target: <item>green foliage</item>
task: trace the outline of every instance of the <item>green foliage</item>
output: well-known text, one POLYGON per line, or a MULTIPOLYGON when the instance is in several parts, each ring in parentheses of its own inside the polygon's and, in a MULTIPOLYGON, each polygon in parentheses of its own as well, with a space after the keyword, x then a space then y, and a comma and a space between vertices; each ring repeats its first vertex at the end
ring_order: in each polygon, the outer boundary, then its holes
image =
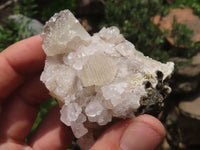
POLYGON ((35 1, 36 0, 18 0, 18 1, 15 5, 15 7, 13 13, 16 14, 23 14, 23 15, 28 17, 32 17, 38 13, 37 8, 38 7, 35 1))
POLYGON ((40 16, 41 14, 41 19, 42 21, 46 21, 49 20, 49 19, 53 14, 58 12, 64 9, 68 9, 74 13, 74 11, 76 7, 77 0, 50 0, 48 4, 44 4, 44 6, 40 8, 41 13, 40 16))
POLYGON ((0 42, 1 40, 0 45, 0 53, 2 51, 11 44, 13 43, 13 40, 15 40, 15 37, 11 36, 13 35, 13 31, 9 29, 6 28, 6 29, 1 26, 0 27, 0 42))
POLYGON ((187 6, 193 9, 196 15, 197 14, 199 17, 200 15, 200 5, 199 0, 175 0, 172 5, 167 6, 170 8, 175 8, 180 7, 187 6))
POLYGON ((7 27, 5 28, 1 26, 0 27, 0 51, 4 50, 7 47, 13 43, 19 41, 20 39, 17 33, 20 32, 21 32, 19 28, 20 28, 20 26, 14 22, 12 21, 14 20, 8 20, 7 27))
POLYGON ((185 57, 190 58, 196 54, 196 53, 200 51, 200 42, 195 42, 197 43, 193 43, 191 47, 188 47, 187 51, 185 51, 184 56, 187 56, 185 57))
POLYGON ((154 15, 159 14, 164 14, 162 13, 167 11, 162 7, 163 3, 163 0, 131 0, 127 1, 115 0, 108 0, 106 5, 105 14, 106 25, 109 26, 117 26, 125 37, 130 41, 134 43, 135 43, 136 48, 142 51, 146 55, 150 55, 150 56, 164 61, 168 58, 167 54, 164 50, 164 43, 165 41, 164 36, 167 32, 167 31, 163 33, 152 23, 151 19, 154 15))
MULTIPOLYGON (((28 28, 28 23, 29 25, 30 21, 24 21, 23 18, 21 18, 20 23, 15 21, 11 19, 8 19, 7 23, 6 28, 0 25, 0 52, 10 45, 16 42, 25 38, 29 37, 31 32, 33 32, 33 30, 28 28)), ((36 3, 35 5, 35 0, 19 0, 15 5, 13 10, 13 14, 23 14, 24 16, 31 17, 37 13, 36 9, 37 7, 36 3)))
POLYGON ((200 43, 198 42, 193 42, 191 39, 191 38, 193 34, 193 30, 191 30, 184 24, 182 24, 178 23, 176 19, 174 18, 172 26, 172 31, 171 35, 174 39, 175 37, 175 46, 179 47, 183 47, 186 49, 182 50, 182 53, 179 53, 179 51, 175 51, 173 55, 178 56, 176 55, 183 57, 189 58, 196 54, 200 49, 200 43))
POLYGON ((7 27, 5 29, 4 27, 0 25, 0 52, 6 48, 10 45, 16 42, 29 37, 34 31, 34 30, 29 28, 28 25, 31 22, 27 20, 26 22, 23 18, 22 16, 19 21, 21 23, 16 22, 12 19, 8 19, 7 23, 7 27))
POLYGON ((176 18, 174 17, 173 21, 172 28, 171 36, 176 39, 175 42, 175 46, 180 46, 191 47, 193 42, 192 43, 191 39, 193 32, 192 30, 188 29, 186 25, 185 24, 181 24, 177 22, 176 18))
POLYGON ((170 4, 166 3, 166 1, 162 0, 128 0, 130 1, 122 0, 107 0, 105 11, 105 23, 101 26, 117 26, 120 30, 123 35, 130 41, 135 44, 136 48, 141 51, 145 54, 158 60, 165 62, 169 57, 173 56, 178 55, 182 57, 190 57, 198 51, 200 47, 200 43, 195 43, 190 40, 193 33, 194 32, 186 27, 188 26, 181 24, 177 23, 175 19, 173 25, 172 36, 176 38, 175 45, 175 50, 172 45, 171 47, 164 36, 169 33, 167 31, 161 32, 157 26, 153 25, 152 18, 156 15, 166 16, 169 11, 169 8, 179 8, 184 6, 188 6, 194 9, 197 14, 200 13, 200 3, 196 0, 190 0, 192 1, 184 0, 177 0, 170 4), (183 45, 187 47, 181 52, 181 54, 178 47, 183 45))

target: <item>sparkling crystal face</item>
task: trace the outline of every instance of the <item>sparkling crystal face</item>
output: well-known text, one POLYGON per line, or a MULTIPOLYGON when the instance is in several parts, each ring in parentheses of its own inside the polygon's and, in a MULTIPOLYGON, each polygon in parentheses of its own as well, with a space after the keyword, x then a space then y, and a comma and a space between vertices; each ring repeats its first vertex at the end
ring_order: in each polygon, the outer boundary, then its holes
POLYGON ((113 117, 123 118, 134 117, 134 113, 142 113, 146 110, 151 110, 152 106, 156 103, 161 106, 163 100, 171 91, 170 87, 165 83, 166 79, 170 77, 174 68, 174 63, 170 62, 164 64, 145 56, 140 52, 136 50, 133 44, 126 40, 116 27, 103 28, 92 36, 90 36, 80 24, 69 10, 65 10, 55 15, 46 23, 42 36, 43 40, 43 48, 47 56, 44 70, 41 76, 41 81, 43 81, 53 97, 57 98, 61 106, 61 121, 72 128, 74 135, 79 138, 86 134, 89 127, 87 126, 87 122, 96 123, 101 126, 111 122, 113 117))

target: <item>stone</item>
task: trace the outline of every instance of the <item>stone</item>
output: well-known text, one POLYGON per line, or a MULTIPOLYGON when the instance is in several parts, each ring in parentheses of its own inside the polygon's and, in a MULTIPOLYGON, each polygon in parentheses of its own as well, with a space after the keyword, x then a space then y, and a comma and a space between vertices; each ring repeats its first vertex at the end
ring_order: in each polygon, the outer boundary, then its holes
POLYGON ((200 108, 199 110, 200 104, 200 97, 197 97, 197 98, 191 101, 183 101, 179 103, 179 108, 182 114, 183 113, 185 115, 190 116, 188 117, 194 118, 200 120, 200 108))
POLYGON ((200 65, 200 53, 197 53, 196 55, 192 57, 192 64, 196 65, 200 65))
POLYGON ((179 93, 183 93, 181 92, 187 93, 192 92, 196 90, 198 86, 198 82, 200 81, 192 81, 188 82, 183 82, 178 84, 177 90, 179 90, 179 93))
POLYGON ((156 25, 158 25, 160 30, 163 31, 168 30, 169 32, 169 33, 166 37, 169 42, 173 45, 174 45, 175 41, 175 39, 171 36, 172 26, 174 18, 175 17, 178 23, 185 24, 189 29, 193 31, 193 36, 192 34, 191 40, 195 42, 199 42, 200 40, 200 30, 199 25, 200 27, 200 21, 199 17, 193 14, 193 10, 192 9, 187 7, 182 7, 184 8, 180 8, 172 9, 170 10, 168 15, 164 17, 156 16, 153 19, 153 23, 156 25))
POLYGON ((179 99, 175 98, 175 101, 181 101, 183 96, 184 95, 188 95, 186 96, 192 97, 199 92, 196 91, 198 91, 200 80, 199 76, 200 74, 200 64, 198 64, 198 53, 197 55, 192 58, 193 59, 188 59, 179 57, 175 57, 168 59, 176 64, 176 68, 174 72, 173 79, 173 88, 172 86, 173 91, 172 95, 177 95, 175 96, 180 98, 179 99))
POLYGON ((136 50, 134 45, 125 39, 117 27, 102 28, 99 32, 91 36, 85 30, 69 10, 64 10, 56 14, 45 24, 42 35, 44 52, 46 53, 46 60, 44 70, 41 76, 41 81, 43 81, 52 96, 58 99, 61 109, 61 121, 68 126, 71 126, 73 132, 78 141, 84 141, 83 137, 90 137, 94 139, 90 139, 86 138, 85 141, 94 141, 96 134, 100 135, 98 131, 102 131, 102 126, 105 126, 112 122, 113 118, 132 118, 139 113, 147 113, 163 107, 163 101, 171 91, 168 82, 174 69, 174 63, 172 62, 162 63, 145 56, 140 52, 136 50))
POLYGON ((189 77, 195 77, 199 75, 200 73, 200 65, 188 64, 186 64, 186 65, 178 67, 178 69, 177 74, 182 76, 189 77))
POLYGON ((8 18, 15 21, 17 24, 21 24, 20 29, 23 31, 27 31, 22 34, 22 38, 26 38, 31 36, 36 35, 41 33, 44 25, 39 21, 35 19, 27 17, 21 14, 17 14, 19 15, 10 15, 8 18))
POLYGON ((186 58, 180 57, 172 57, 168 59, 176 64, 180 63, 183 64, 188 64, 186 63, 190 61, 190 60, 186 58))

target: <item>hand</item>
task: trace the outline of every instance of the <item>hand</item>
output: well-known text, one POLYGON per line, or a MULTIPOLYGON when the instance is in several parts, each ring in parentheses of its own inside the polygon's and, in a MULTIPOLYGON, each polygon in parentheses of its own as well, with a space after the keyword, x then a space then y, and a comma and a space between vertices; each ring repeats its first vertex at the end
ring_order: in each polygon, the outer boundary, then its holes
MULTIPOLYGON (((39 79, 42 70, 44 66, 45 55, 41 47, 42 41, 39 35, 27 39, 19 42, 9 47, 0 54, 0 150, 65 150, 71 143, 73 136, 70 128, 61 123, 59 109, 58 105, 54 106, 48 113, 34 133, 28 142, 25 142, 25 138, 31 129, 39 109, 40 103, 49 97, 48 92, 39 79)), ((101 137, 96 142, 90 150, 152 150, 158 148, 162 141, 165 134, 164 128, 160 122, 155 118, 149 115, 141 115, 133 119, 129 119, 116 123, 103 133, 101 137)))
POLYGON ((21 41, 9 47, 0 54, 0 111, 0 150, 59 150, 66 149, 66 147, 70 145, 73 136, 72 135, 71 130, 61 123, 59 117, 59 110, 58 106, 53 107, 42 122, 36 131, 27 143, 25 143, 25 138, 31 129, 37 114, 39 110, 40 103, 49 97, 48 92, 45 88, 43 84, 39 80, 41 72, 44 66, 45 55, 41 47, 42 41, 39 35, 34 37, 21 41))

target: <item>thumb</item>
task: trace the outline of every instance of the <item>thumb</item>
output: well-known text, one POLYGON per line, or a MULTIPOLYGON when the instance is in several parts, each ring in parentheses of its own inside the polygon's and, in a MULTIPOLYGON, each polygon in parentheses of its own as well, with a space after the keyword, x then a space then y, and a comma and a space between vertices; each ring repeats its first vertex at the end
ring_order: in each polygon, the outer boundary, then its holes
POLYGON ((90 150, 154 150, 158 149, 161 144, 163 140, 165 135, 165 131, 163 126, 160 121, 152 116, 148 115, 144 114, 146 115, 141 115, 133 119, 127 119, 123 121, 118 122, 112 126, 102 134, 102 135, 95 143, 90 150))

